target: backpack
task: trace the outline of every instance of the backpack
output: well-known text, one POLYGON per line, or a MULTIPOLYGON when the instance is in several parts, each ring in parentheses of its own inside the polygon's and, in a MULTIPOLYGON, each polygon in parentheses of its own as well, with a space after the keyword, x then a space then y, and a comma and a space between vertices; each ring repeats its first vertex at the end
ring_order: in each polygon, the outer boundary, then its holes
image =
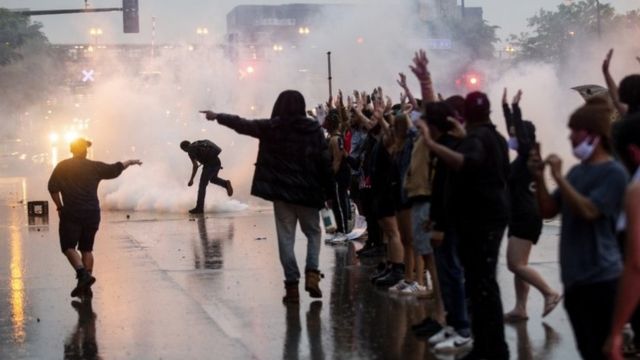
POLYGON ((209 157, 217 157, 221 153, 222 149, 216 145, 216 144, 209 140, 203 139, 205 140, 201 140, 195 141, 190 145, 200 154, 209 157))

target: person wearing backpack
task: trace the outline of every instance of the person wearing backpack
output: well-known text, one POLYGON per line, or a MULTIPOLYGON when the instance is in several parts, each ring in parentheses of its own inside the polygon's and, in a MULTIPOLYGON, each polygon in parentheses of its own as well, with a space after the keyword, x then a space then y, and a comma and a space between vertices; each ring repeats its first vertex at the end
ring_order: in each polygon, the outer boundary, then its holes
POLYGON ((202 214, 204 211, 204 201, 206 193, 206 188, 209 183, 213 183, 226 189, 228 196, 233 196, 233 190, 231 181, 222 179, 217 176, 222 167, 219 157, 221 150, 217 145, 210 141, 205 139, 192 142, 185 140, 180 143, 180 148, 187 153, 193 164, 192 173, 187 186, 192 186, 194 178, 201 163, 203 167, 199 183, 198 193, 196 206, 188 212, 192 214, 202 214))

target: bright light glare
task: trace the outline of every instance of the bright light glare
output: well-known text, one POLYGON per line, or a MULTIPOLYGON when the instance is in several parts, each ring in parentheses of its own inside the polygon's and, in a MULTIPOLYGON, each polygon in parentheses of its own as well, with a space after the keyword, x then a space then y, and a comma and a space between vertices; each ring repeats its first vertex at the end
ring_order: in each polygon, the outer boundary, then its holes
POLYGON ((254 70, 253 66, 249 66, 246 68, 246 72, 250 74, 254 73, 255 69, 254 70))
POLYGON ((66 133, 65 132, 64 138, 66 142, 70 143, 78 137, 78 134, 74 131, 70 131, 66 133))
POLYGON ((469 80, 470 84, 475 85, 478 83, 478 79, 475 77, 471 77, 469 80))
POLYGON ((49 134, 49 138, 50 142, 55 143, 57 142, 59 138, 58 134, 54 132, 54 133, 49 134))

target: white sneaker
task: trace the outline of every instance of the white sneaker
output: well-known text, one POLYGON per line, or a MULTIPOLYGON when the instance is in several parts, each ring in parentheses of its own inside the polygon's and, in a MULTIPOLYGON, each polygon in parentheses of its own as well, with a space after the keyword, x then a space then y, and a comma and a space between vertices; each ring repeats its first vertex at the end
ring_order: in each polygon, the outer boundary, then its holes
POLYGON ((329 241, 327 241, 331 244, 340 244, 345 243, 348 239, 348 238, 345 234, 341 233, 336 233, 334 237, 329 241))
POLYGON ((398 293, 402 293, 405 289, 411 285, 412 284, 408 283, 403 279, 404 280, 401 280, 397 283, 388 289, 389 292, 398 293))
POLYGON ((427 294, 427 290, 425 286, 421 285, 414 281, 400 291, 402 295, 414 295, 418 296, 422 295, 423 296, 427 294))
POLYGON ((454 330, 454 334, 444 341, 440 342, 434 346, 434 351, 438 352, 442 352, 455 353, 469 349, 472 345, 473 341, 471 337, 464 337, 458 334, 454 330))
POLYGON ((437 333, 432 336, 428 339, 429 345, 434 346, 439 343, 445 341, 456 334, 454 329, 450 326, 446 326, 437 333))

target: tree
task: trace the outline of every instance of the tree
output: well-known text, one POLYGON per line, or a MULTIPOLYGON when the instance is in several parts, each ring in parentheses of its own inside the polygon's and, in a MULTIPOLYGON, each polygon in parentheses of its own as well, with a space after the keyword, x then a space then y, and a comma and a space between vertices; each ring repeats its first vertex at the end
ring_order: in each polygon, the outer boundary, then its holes
POLYGON ((4 66, 18 60, 22 59, 21 49, 26 45, 44 47, 48 46, 48 40, 41 30, 42 26, 40 23, 31 23, 29 17, 11 12, 5 9, 0 9, 0 65, 4 66))
POLYGON ((29 17, 11 12, 5 9, 0 9, 0 112, 3 116, 5 123, 10 117, 25 111, 36 104, 42 103, 53 86, 61 83, 61 66, 53 56, 48 40, 41 30, 42 26, 40 23, 32 23, 29 17))
POLYGON ((636 10, 623 15, 616 14, 615 10, 610 4, 600 4, 595 0, 582 0, 565 4, 560 4, 555 11, 540 10, 537 14, 528 19, 528 27, 533 29, 532 32, 527 32, 516 35, 511 35, 508 41, 518 49, 517 58, 521 59, 559 62, 574 48, 587 41, 618 31, 623 27, 639 30, 640 16, 636 10))
POLYGON ((460 18, 455 18, 450 21, 449 26, 450 27, 453 41, 461 48, 469 50, 472 57, 476 59, 489 59, 493 57, 495 52, 494 44, 499 41, 496 32, 499 27, 495 26, 489 25, 486 20, 478 20, 470 21, 460 18))

